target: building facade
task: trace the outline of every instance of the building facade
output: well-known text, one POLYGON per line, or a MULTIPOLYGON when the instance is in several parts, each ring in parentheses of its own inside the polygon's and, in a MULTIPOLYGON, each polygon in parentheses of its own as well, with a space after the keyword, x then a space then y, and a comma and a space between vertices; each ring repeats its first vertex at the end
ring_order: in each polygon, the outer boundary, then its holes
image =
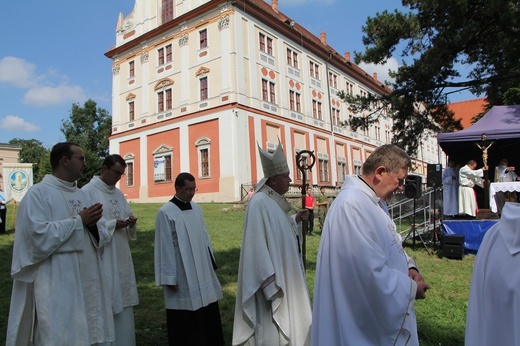
MULTIPOLYGON (((230 202, 242 200, 245 191, 243 186, 253 185, 263 177, 257 146, 274 151, 280 141, 287 156, 294 184, 301 184, 303 176, 297 168, 296 155, 301 150, 314 151, 315 165, 306 178, 309 184, 336 187, 342 184, 345 174, 359 173, 363 161, 378 146, 392 141, 392 119, 384 114, 371 129, 354 131, 343 125, 350 117, 348 106, 336 95, 340 91, 360 95, 390 93, 389 89, 374 76, 370 76, 351 61, 349 53, 339 54, 327 44, 325 32, 317 38, 278 10, 278 1, 248 0, 224 1, 136 0, 134 9, 127 17, 120 14, 116 31, 116 45, 104 55, 113 60, 112 135, 110 139, 110 151, 122 155, 128 164, 126 176, 120 180, 120 187, 129 200, 143 202, 162 202, 174 193, 173 181, 178 173, 188 171, 196 177, 198 190, 195 200, 199 202, 230 202)), ((434 136, 425 139, 415 163, 417 174, 425 175, 427 163, 439 163, 441 153, 434 136)))

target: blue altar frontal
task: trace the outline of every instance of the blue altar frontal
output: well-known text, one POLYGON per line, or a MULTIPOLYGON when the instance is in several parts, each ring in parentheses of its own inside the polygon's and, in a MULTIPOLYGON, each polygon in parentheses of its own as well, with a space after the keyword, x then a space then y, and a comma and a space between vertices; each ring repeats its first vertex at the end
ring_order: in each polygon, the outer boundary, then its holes
POLYGON ((464 235, 464 250, 468 252, 475 253, 477 252, 485 234, 489 229, 499 221, 497 220, 444 220, 442 223, 444 233, 449 234, 464 235))

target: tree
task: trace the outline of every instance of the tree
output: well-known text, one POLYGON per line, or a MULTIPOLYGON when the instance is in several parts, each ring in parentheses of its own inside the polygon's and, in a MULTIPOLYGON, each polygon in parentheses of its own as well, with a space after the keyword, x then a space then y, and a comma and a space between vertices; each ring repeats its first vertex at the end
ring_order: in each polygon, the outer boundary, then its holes
POLYGON ((96 101, 89 99, 84 104, 82 108, 78 103, 72 105, 69 120, 62 120, 61 132, 65 135, 66 141, 72 142, 76 143, 82 147, 87 163, 87 167, 83 173, 83 177, 78 183, 79 186, 86 184, 94 174, 99 174, 102 162, 109 152, 109 137, 111 133, 111 128, 112 120, 107 110, 97 107, 96 101))
POLYGON ((44 147, 42 142, 38 140, 34 139, 27 140, 18 138, 14 138, 9 141, 9 144, 18 145, 21 149, 19 154, 20 162, 33 164, 33 179, 34 183, 40 182, 43 179, 44 175, 50 173, 50 166, 45 164, 49 159, 50 151, 44 147))
POLYGON ((448 93, 468 89, 477 96, 485 93, 489 106, 515 103, 519 102, 520 74, 520 6, 517 1, 509 0, 486 1, 482 0, 403 0, 402 5, 409 8, 408 12, 397 11, 377 13, 375 17, 368 19, 363 28, 365 52, 355 54, 356 63, 363 61, 379 64, 384 63, 399 50, 401 58, 406 59, 398 70, 391 72, 396 81, 390 83, 391 93, 380 97, 372 96, 365 98, 342 95, 355 111, 365 112, 372 110, 363 121, 358 114, 351 123, 355 126, 366 126, 377 120, 379 114, 386 109, 395 121, 396 142, 412 153, 417 149, 418 137, 427 129, 434 131, 450 131, 461 128, 460 122, 454 120, 446 106, 448 93), (461 65, 470 71, 463 77, 459 71, 461 65))

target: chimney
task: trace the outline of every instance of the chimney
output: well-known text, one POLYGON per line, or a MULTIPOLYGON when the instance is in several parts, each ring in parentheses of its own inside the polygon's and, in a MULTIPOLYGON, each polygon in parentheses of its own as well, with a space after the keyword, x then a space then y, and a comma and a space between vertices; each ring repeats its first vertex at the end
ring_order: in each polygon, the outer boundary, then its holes
POLYGON ((373 74, 373 79, 377 81, 378 79, 377 78, 377 74, 375 71, 373 74))
POLYGON ((272 0, 272 6, 273 12, 274 10, 277 14, 279 12, 278 9, 278 0, 272 0))
POLYGON ((345 52, 344 57, 346 61, 347 59, 347 62, 350 62, 351 58, 350 52, 345 52))
POLYGON ((326 45, 327 43, 326 32, 321 32, 320 35, 320 40, 322 44, 326 45))

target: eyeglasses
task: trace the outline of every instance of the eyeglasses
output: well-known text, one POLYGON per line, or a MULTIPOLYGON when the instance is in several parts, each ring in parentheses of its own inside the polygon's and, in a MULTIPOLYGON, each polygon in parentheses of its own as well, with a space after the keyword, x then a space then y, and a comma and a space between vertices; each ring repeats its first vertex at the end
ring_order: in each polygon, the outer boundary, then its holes
POLYGON ((126 174, 123 172, 121 172, 117 170, 110 168, 108 169, 113 172, 115 174, 119 176, 122 176, 126 174))
POLYGON ((189 193, 194 193, 198 191, 198 189, 196 188, 184 188, 185 191, 189 193))

